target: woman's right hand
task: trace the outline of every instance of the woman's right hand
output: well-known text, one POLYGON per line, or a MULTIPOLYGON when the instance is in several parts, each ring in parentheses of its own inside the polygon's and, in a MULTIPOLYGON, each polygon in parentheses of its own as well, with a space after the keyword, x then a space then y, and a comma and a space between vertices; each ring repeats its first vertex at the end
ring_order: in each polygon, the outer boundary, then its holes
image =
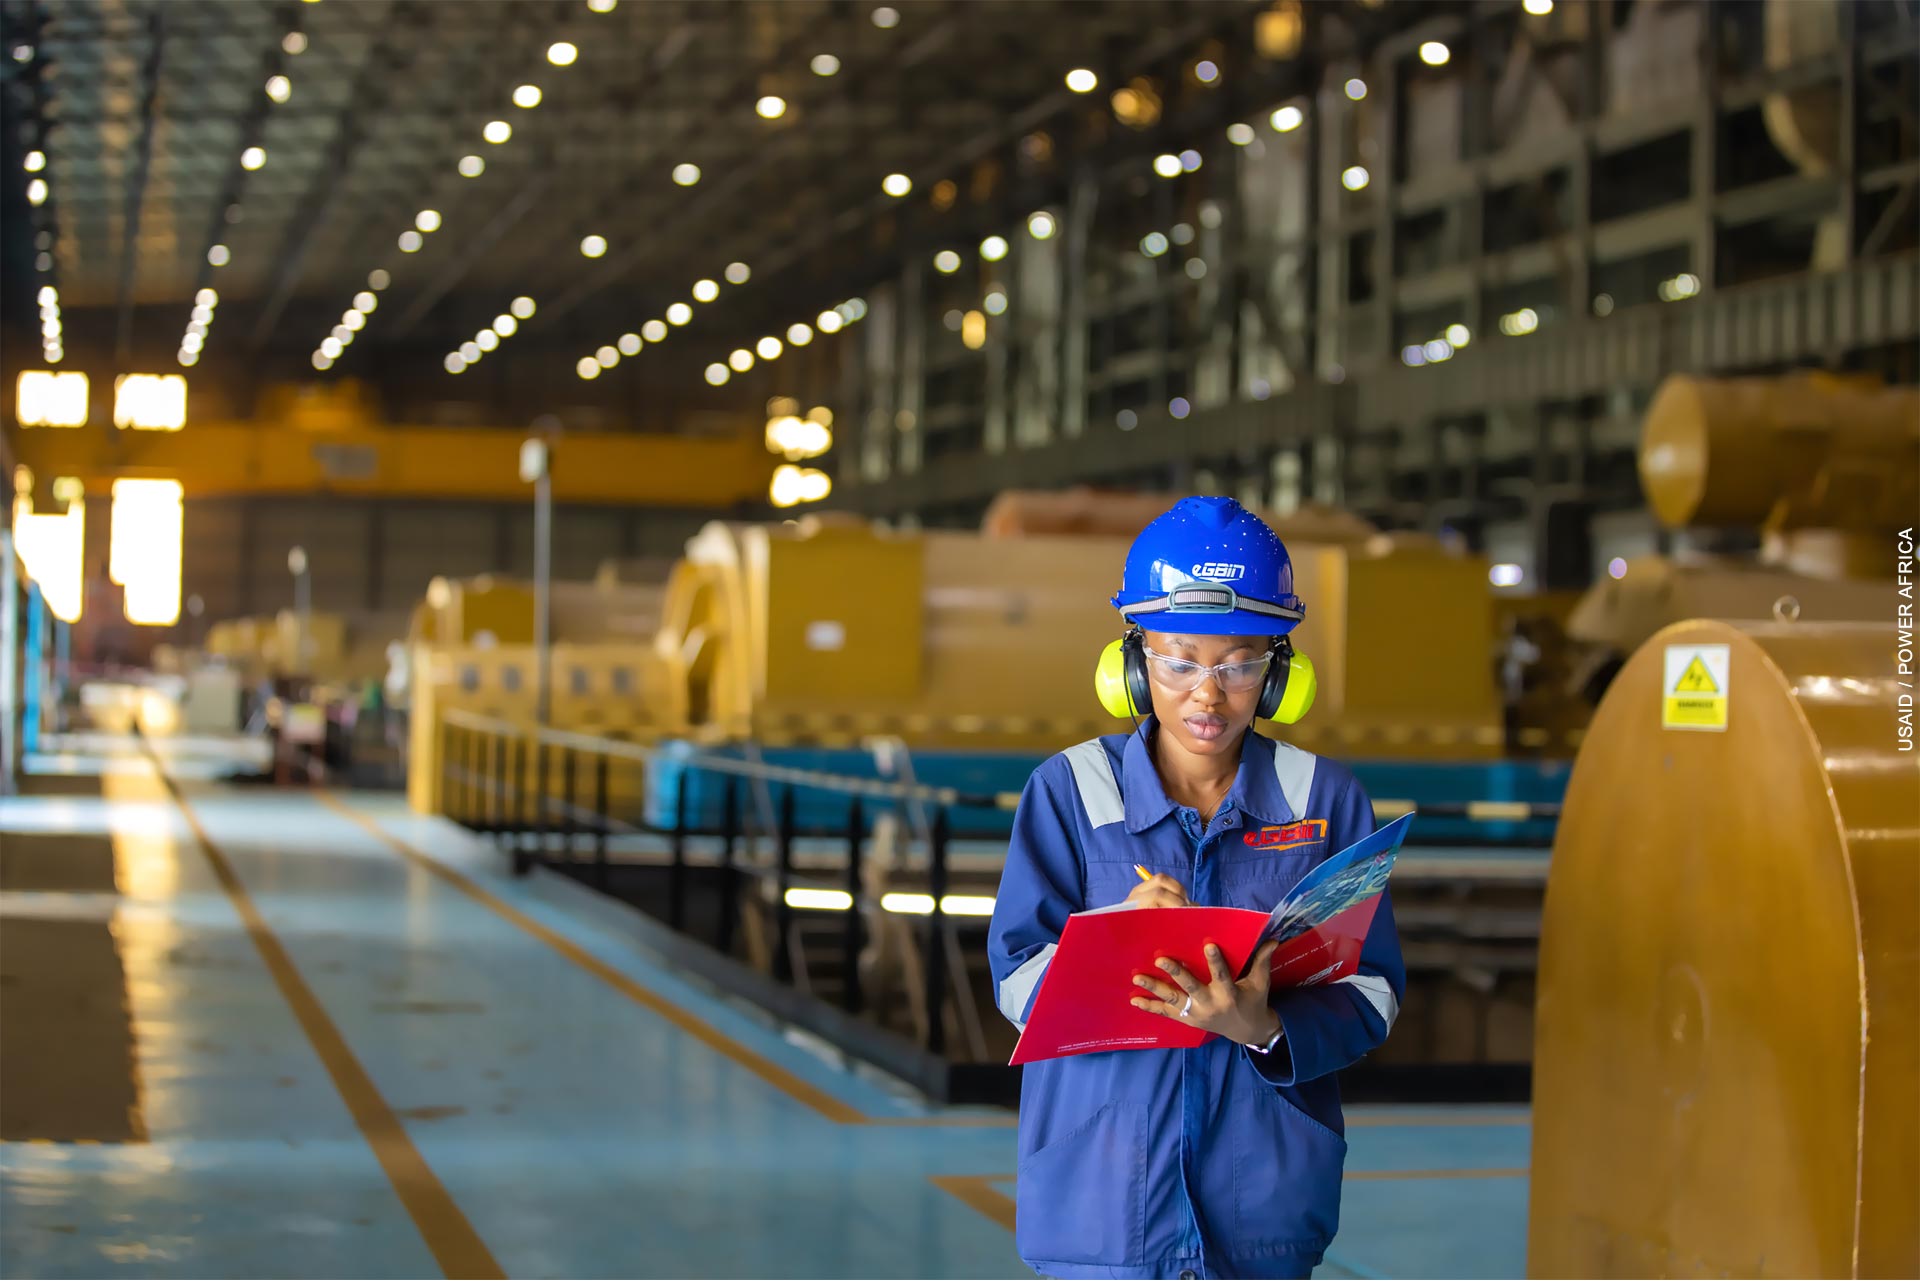
POLYGON ((1185 907, 1189 905, 1183 886, 1175 879, 1164 874, 1157 874, 1135 886, 1127 897, 1127 901, 1141 907, 1158 908, 1185 907))

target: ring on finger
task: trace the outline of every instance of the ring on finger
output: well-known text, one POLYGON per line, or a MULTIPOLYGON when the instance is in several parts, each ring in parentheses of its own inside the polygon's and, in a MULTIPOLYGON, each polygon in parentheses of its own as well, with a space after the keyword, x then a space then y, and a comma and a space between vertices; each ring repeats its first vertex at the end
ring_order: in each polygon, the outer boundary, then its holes
POLYGON ((1189 995, 1184 1004, 1180 1010, 1178 1017, 1185 1018, 1190 1014, 1193 1002, 1193 998, 1189 995))

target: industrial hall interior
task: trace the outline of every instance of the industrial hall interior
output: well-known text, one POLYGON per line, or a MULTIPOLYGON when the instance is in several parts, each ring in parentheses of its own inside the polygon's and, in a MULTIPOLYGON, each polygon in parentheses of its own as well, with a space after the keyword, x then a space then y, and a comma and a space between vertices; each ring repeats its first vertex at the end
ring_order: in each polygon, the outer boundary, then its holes
POLYGON ((1915 752, 1915 534, 1920 522, 1920 0, 0 0, 0 1276, 9 1278, 1920 1277, 1920 755, 1915 752))

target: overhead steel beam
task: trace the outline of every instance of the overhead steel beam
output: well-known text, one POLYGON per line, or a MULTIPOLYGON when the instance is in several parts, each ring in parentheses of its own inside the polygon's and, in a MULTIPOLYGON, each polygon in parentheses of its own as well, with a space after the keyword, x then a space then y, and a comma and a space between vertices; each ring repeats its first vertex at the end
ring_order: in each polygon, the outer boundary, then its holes
POLYGON ((133 320, 132 297, 138 259, 139 231, 154 143, 156 115, 155 107, 159 96, 165 36, 165 10, 156 6, 149 14, 147 24, 149 47, 143 68, 142 129, 127 201, 117 305, 116 361, 124 367, 130 358, 133 320))

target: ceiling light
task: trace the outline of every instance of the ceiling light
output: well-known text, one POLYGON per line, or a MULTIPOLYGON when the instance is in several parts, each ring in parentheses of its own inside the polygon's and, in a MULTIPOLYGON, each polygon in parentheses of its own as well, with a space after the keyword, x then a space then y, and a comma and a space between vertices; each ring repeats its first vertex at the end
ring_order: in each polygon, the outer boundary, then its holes
POLYGON ((1075 94, 1088 94, 1098 87, 1098 76, 1092 70, 1084 68, 1074 68, 1065 75, 1065 84, 1075 94))
POLYGON ((811 61, 810 66, 814 74, 823 77, 829 77, 837 73, 840 68, 840 61, 835 55, 823 53, 815 56, 811 61))
POLYGON ((604 237, 595 234, 584 237, 580 243, 580 251, 583 256, 590 258, 598 258, 604 255, 607 249, 607 243, 604 237))
POLYGON ((481 175, 485 169, 485 163, 481 156, 470 154, 461 158, 457 166, 458 171, 463 177, 475 178, 481 175))
POLYGON ((672 179, 675 184, 685 187, 689 187, 698 183, 701 176, 701 170, 697 165, 690 163, 683 163, 676 166, 672 172, 672 179))
POLYGON ((492 326, 493 330, 502 338, 510 337, 517 332, 518 322, 511 314, 502 313, 495 317, 492 326))
POLYGON ((330 332, 332 337, 344 347, 350 345, 353 340, 353 331, 344 324, 336 324, 330 332))
POLYGON ((417 214, 415 220, 415 226, 421 233, 430 233, 438 229, 441 225, 442 219, 438 211, 431 209, 424 209, 417 214))
POLYGON ((1236 122, 1228 127, 1226 135, 1230 143, 1237 146, 1247 146, 1255 139, 1255 132, 1251 126, 1243 122, 1236 122))
POLYGON ((344 347, 337 338, 329 336, 320 343, 320 352, 330 359, 338 358, 344 347))
POLYGON ((1181 152, 1179 158, 1182 169, 1186 172, 1195 172, 1202 166, 1203 161, 1199 152, 1194 149, 1186 149, 1181 152))
POLYGON ((547 58, 552 65, 564 67, 570 65, 576 60, 578 53, 577 47, 568 42, 563 41, 553 43, 547 51, 547 58))
POLYGON ((730 371, 726 365, 716 362, 706 367, 705 374, 705 379, 708 384, 716 387, 724 385, 730 378, 730 371))
POLYGON ((666 311, 666 317, 669 323, 675 326, 683 326, 690 322, 692 315, 692 309, 686 304, 679 301, 670 305, 666 311))
POLYGON ((1142 238, 1140 245, 1140 249, 1143 255, 1150 258, 1156 258, 1167 253, 1168 243, 1166 236, 1162 232, 1155 231, 1142 238))
POLYGON ((1342 174, 1342 183, 1349 191, 1358 191, 1366 187, 1370 180, 1370 175, 1366 168, 1357 165, 1348 167, 1342 174))
POLYGON ((58 306, 58 289, 51 285, 41 286, 36 298, 41 306, 58 306))
POLYGON ((1030 235, 1037 240, 1047 240, 1053 236, 1057 228, 1056 219, 1047 211, 1038 211, 1028 216, 1027 227, 1030 235))
POLYGON ((783 345, 777 337, 767 336, 759 340, 755 349, 761 359, 769 361, 777 359, 783 353, 783 345))
POLYGON ((787 109, 787 105, 784 99, 776 95, 765 95, 758 100, 755 107, 756 113, 763 118, 770 120, 781 117, 787 109))
POLYGON ((265 91, 271 100, 277 103, 284 103, 289 100, 291 93, 291 83, 289 78, 283 74, 276 74, 268 79, 265 86, 265 91))
POLYGON ((1175 397, 1169 403, 1169 414, 1176 419, 1184 419, 1189 416, 1191 409, 1190 401, 1182 397, 1175 397))
POLYGON ((871 20, 876 27, 882 29, 892 29, 898 25, 900 16, 897 10, 886 6, 882 6, 875 9, 871 15, 871 20))
POLYGON ((1154 158, 1153 167, 1155 173, 1164 178, 1172 178, 1178 176, 1183 170, 1182 163, 1179 157, 1169 153, 1164 153, 1154 158))
POLYGON ((492 328, 481 329, 476 335, 474 341, 483 352, 490 352, 497 349, 500 339, 492 328))
POLYGON ((214 314, 214 308, 204 304, 196 304, 190 315, 191 322, 203 326, 211 322, 214 314))
POLYGON ((49 193, 48 185, 44 179, 35 178, 28 184, 27 193, 30 204, 38 206, 44 203, 49 193))
POLYGON ((176 359, 181 366, 190 368, 196 365, 199 359, 199 351, 188 351, 183 348, 177 355, 176 359))
POLYGON ((581 358, 576 365, 576 373, 582 380, 591 380, 599 376, 601 372, 601 367, 597 360, 590 356, 581 358))
POLYGON ((978 310, 970 310, 964 315, 960 329, 963 345, 970 350, 980 350, 985 344, 987 331, 985 314, 978 310))
POLYGON ((356 309, 349 309, 343 314, 341 323, 348 329, 357 332, 365 326, 365 316, 356 309))
POLYGON ((483 354, 476 343, 469 341, 461 344, 459 352, 470 364, 478 362, 483 354))
POLYGON ((377 291, 383 290, 389 286, 391 278, 389 273, 384 269, 376 268, 369 273, 368 282, 370 288, 377 291))
POLYGON ((997 262, 1005 258, 1009 249, 1008 242, 1001 236, 996 235, 988 237, 980 243, 980 255, 984 261, 997 262))
POLYGON ((749 371, 754 363, 754 355, 746 349, 737 349, 728 357, 728 364, 734 371, 743 373, 749 371))
POLYGON ((617 365, 620 357, 615 347, 611 345, 602 345, 595 353, 596 362, 604 368, 609 369, 617 365))
POLYGON ((635 356, 642 350, 642 340, 638 334, 629 332, 621 335, 616 342, 617 350, 624 356, 635 356))
POLYGON ((1366 83, 1358 78, 1349 78, 1345 84, 1346 97, 1357 102, 1365 98, 1368 92, 1366 83))
POLYGON ((816 325, 821 333, 830 335, 839 331, 843 326, 844 320, 837 311, 828 310, 820 313, 816 319, 816 325))
POLYGON ((1182 222, 1174 225, 1169 232, 1169 238, 1174 245, 1184 246, 1191 244, 1195 237, 1195 232, 1190 224, 1182 222))
POLYGON ((458 351, 447 353, 442 365, 449 374, 460 374, 466 367, 466 362, 464 358, 458 351))
POLYGON ((941 250, 934 256, 934 267, 942 274, 950 275, 956 273, 961 264, 961 259, 959 254, 951 250, 941 250))
POLYGON ((788 344, 798 347, 806 346, 812 341, 813 331, 806 323, 796 322, 786 331, 788 344))
POLYGON ((205 341, 204 335, 189 333, 183 336, 180 347, 181 352, 197 353, 204 347, 205 341))
POLYGON ((219 298, 217 291, 209 287, 200 289, 196 294, 195 298, 196 306, 213 307, 218 306, 219 298))
POLYGON ((542 91, 537 85, 529 84, 522 84, 515 88, 512 95, 514 105, 523 109, 531 109, 538 106, 542 100, 542 91))
POLYGON ((209 250, 207 256, 208 262, 215 267, 220 267, 228 264, 231 259, 230 249, 224 244, 215 244, 209 250))
POLYGON ((423 238, 417 230, 409 229, 401 234, 397 242, 400 250, 405 253, 413 253, 418 251, 424 242, 423 238))
POLYGON ((1205 261, 1199 258, 1191 258, 1184 265, 1185 274, 1191 279, 1197 281, 1205 277, 1207 268, 1205 261))
POLYGON ((288 33, 281 42, 281 46, 287 54, 296 56, 305 51, 308 44, 307 38, 302 32, 294 31, 288 33))
POLYGON ((1008 305, 1007 296, 1003 292, 996 290, 987 294, 983 301, 984 310, 990 315, 997 316, 1005 313, 1008 305))
POLYGON ((46 162, 46 158, 44 152, 40 150, 34 150, 27 153, 24 162, 24 167, 27 172, 38 172, 44 169, 46 162))
POLYGON ((1419 51, 1420 56, 1423 62, 1431 66, 1439 66, 1444 65, 1450 60, 1450 51, 1447 45, 1438 41, 1428 41, 1421 44, 1419 51))
POLYGON ((616 8, 617 0, 587 0, 588 8, 593 12, 602 14, 611 12, 616 8))
POLYGON ((245 149, 241 156, 241 163, 243 168, 249 171, 257 171, 266 164, 266 154, 265 149, 259 146, 252 146, 245 149))
POLYGON ((1196 63, 1194 69, 1195 79, 1204 84, 1213 84, 1219 79, 1219 70, 1217 64, 1210 60, 1203 59, 1196 63))
POLYGON ((523 320, 530 318, 535 312, 537 306, 532 298, 525 296, 518 296, 512 302, 509 309, 516 318, 523 320))
POLYGON ((1553 8, 1553 0, 1523 0, 1523 7, 1526 13, 1533 16, 1545 16, 1551 13, 1553 8))
POLYGON ((1286 105, 1274 111, 1269 118, 1271 127, 1278 132, 1290 132, 1300 127, 1304 120, 1304 113, 1298 106, 1286 105))
POLYGON ((702 279, 694 283, 691 291, 693 298, 697 301, 703 303, 711 303, 719 296, 719 285, 711 279, 702 279))
POLYGON ((325 371, 331 367, 333 360, 323 352, 317 350, 312 357, 312 365, 316 370, 325 371))
POLYGON ((911 179, 907 175, 895 172, 886 175, 881 184, 884 193, 895 198, 902 198, 910 194, 912 187, 911 179))
POLYGON ((369 314, 377 309, 377 296, 370 291, 363 290, 355 294, 353 301, 354 308, 364 314, 369 314))
POLYGON ((728 264, 724 272, 725 279, 730 283, 736 285, 742 285, 750 279, 751 273, 747 264, 737 261, 728 264))
POLYGON ((488 142, 494 144, 502 144, 509 140, 512 132, 511 127, 507 122, 500 120, 494 120, 487 123, 483 129, 483 138, 488 142))
POLYGON ((658 319, 650 319, 641 326, 641 333, 645 341, 649 343, 658 343, 664 341, 669 332, 668 327, 664 322, 658 319))
POLYGON ((1456 349, 1465 347, 1469 345, 1471 338, 1470 329, 1463 323, 1453 323, 1448 326, 1445 333, 1446 340, 1456 349))

